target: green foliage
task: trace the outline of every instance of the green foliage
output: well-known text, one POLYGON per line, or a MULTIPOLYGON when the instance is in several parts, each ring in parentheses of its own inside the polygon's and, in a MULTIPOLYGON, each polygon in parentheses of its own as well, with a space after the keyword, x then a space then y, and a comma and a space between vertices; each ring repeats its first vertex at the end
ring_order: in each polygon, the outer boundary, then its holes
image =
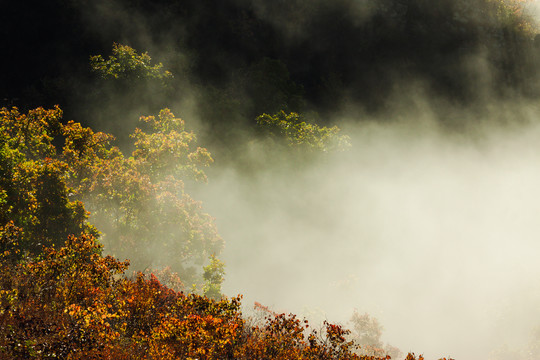
POLYGON ((225 264, 213 255, 210 258, 210 264, 204 267, 204 271, 203 276, 205 283, 203 290, 204 295, 210 298, 214 299, 218 299, 222 296, 221 291, 221 285, 224 280, 225 272, 225 264))
POLYGON ((153 181, 163 180, 170 176, 186 179, 193 179, 197 181, 207 181, 206 175, 201 168, 209 166, 213 161, 210 154, 206 149, 195 146, 196 138, 195 133, 185 131, 184 120, 175 117, 169 109, 164 109, 159 114, 158 120, 153 116, 141 117, 141 121, 150 127, 148 133, 138 128, 132 136, 136 149, 133 153, 133 158, 139 170, 151 177, 153 181))
POLYGON ((88 94, 82 101, 80 106, 85 112, 84 118, 103 131, 113 133, 121 145, 131 142, 129 136, 137 125, 137 120, 141 115, 157 112, 171 102, 177 100, 178 94, 172 73, 164 69, 162 63, 154 64, 147 53, 141 53, 129 46, 115 43, 111 55, 106 61, 102 55, 95 55, 90 58, 90 65, 95 75, 92 79, 88 94))
POLYGON ((163 69, 163 64, 159 63, 155 65, 151 65, 151 57, 146 53, 138 54, 136 50, 129 46, 115 43, 113 43, 112 54, 106 61, 101 55, 90 56, 90 61, 92 69, 104 79, 151 79, 164 81, 172 78, 172 73, 163 69))
POLYGON ((13 263, 20 260, 22 255, 20 246, 19 242, 21 237, 22 229, 15 226, 12 220, 6 224, 1 226, 0 227, 0 261, 8 263, 13 263))
POLYGON ((53 140, 62 133, 60 121, 62 113, 57 106, 54 110, 46 110, 39 108, 22 115, 16 107, 11 110, 4 108, 0 110, 0 152, 0 226, 6 227, 10 222, 21 229, 20 245, 23 251, 28 251, 33 254, 39 253, 42 246, 59 245, 63 244, 68 235, 86 233, 95 234, 95 229, 86 222, 88 215, 82 203, 73 197, 73 193, 66 175, 67 163, 58 157, 53 140))
POLYGON ((323 152, 340 151, 345 150, 349 146, 349 137, 345 135, 339 135, 340 130, 337 126, 331 127, 323 127, 307 122, 302 115, 295 113, 286 114, 283 110, 273 115, 264 114, 257 117, 257 124, 271 136, 275 138, 284 140, 289 146, 310 152, 319 151, 323 152))
POLYGON ((92 215, 92 221, 99 227, 108 251, 118 257, 130 259, 135 268, 139 269, 169 266, 173 272, 178 272, 183 283, 195 283, 202 286, 203 282, 201 271, 197 271, 211 254, 219 254, 224 243, 218 234, 212 218, 202 211, 201 204, 192 199, 184 190, 184 180, 207 181, 203 169, 213 161, 207 150, 196 146, 196 135, 184 130, 184 120, 175 117, 169 109, 163 109, 157 118, 152 116, 141 118, 141 123, 147 130, 137 128, 132 135, 135 149, 130 157, 125 157, 119 149, 111 145, 112 136, 96 132, 72 122, 68 123, 65 129, 67 140, 62 154, 69 165, 68 177, 79 198, 85 202, 92 215))
MULTIPOLYGON (((1 109, 0 138, 4 139, 0 149, 0 227, 5 228, 10 222, 21 229, 20 244, 22 250, 35 254, 39 253, 42 246, 62 245, 70 234, 97 234, 97 230, 86 222, 90 210, 92 222, 98 224, 108 251, 123 258, 130 258, 135 267, 139 269, 170 266, 171 271, 178 273, 182 280, 176 283, 195 283, 201 290, 204 283, 202 266, 211 254, 219 254, 223 245, 212 218, 202 211, 201 204, 192 199, 184 190, 184 181, 206 181, 206 175, 202 169, 213 161, 207 150, 196 146, 196 136, 184 129, 184 121, 177 118, 167 109, 161 111, 158 117, 142 117, 141 121, 149 130, 136 129, 133 135, 135 151, 128 158, 111 142, 115 139, 110 135, 93 131, 72 121, 61 124, 62 111, 58 107, 52 110, 37 109, 21 115, 17 110, 1 109), (63 138, 63 147, 57 146, 63 138)), ((211 284, 219 290, 219 284, 215 281, 211 284)))

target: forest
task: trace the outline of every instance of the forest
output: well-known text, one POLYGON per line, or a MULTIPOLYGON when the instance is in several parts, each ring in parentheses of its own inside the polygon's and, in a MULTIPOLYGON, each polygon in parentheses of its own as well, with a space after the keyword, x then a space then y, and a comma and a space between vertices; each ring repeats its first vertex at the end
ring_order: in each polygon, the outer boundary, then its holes
MULTIPOLYGON (((496 268, 498 279, 478 273, 469 276, 490 302, 504 292, 521 297, 519 277, 540 275, 536 266, 535 219, 522 218, 517 206, 533 215, 538 210, 528 189, 536 188, 537 173, 527 167, 538 159, 538 120, 540 113, 540 31, 533 1, 521 0, 273 0, 52 0, 27 2, 7 1, 1 12, 0 115, 0 359, 406 359, 454 359, 531 360, 540 357, 540 330, 516 349, 503 345, 495 332, 483 343, 481 325, 456 329, 481 347, 453 349, 444 346, 454 332, 439 330, 435 346, 427 350, 405 344, 390 330, 392 346, 382 335, 390 317, 400 315, 400 331, 419 337, 415 330, 434 323, 402 314, 425 308, 423 287, 435 287, 449 303, 476 302, 473 287, 463 277, 455 260, 496 268), (492 244, 484 264, 477 256, 485 242, 470 244, 469 235, 452 230, 483 221, 484 208, 462 206, 459 210, 434 207, 429 198, 451 205, 461 196, 484 203, 498 216, 500 189, 512 190, 500 207, 523 231, 512 229, 519 252, 492 244), (414 241, 393 242, 410 235, 419 217, 423 233, 414 241), (406 285, 409 268, 428 283, 406 285), (383 283, 390 277, 403 284, 388 293, 383 283), (368 300, 349 311, 359 294, 368 300), (401 211, 394 198, 413 204, 401 211), (433 183, 445 185, 450 195, 441 194, 433 183), (435 286, 425 273, 442 275, 435 286), (466 283, 455 292, 444 283, 466 283), (383 310, 395 303, 410 304, 396 310, 383 310), (298 309, 308 303, 316 304, 300 315, 298 309), (526 174, 518 182, 499 167, 511 174, 526 174), (470 178, 478 179, 479 187, 469 188, 470 178), (440 248, 453 257, 436 256, 440 248), (438 231, 425 223, 441 224, 438 231), (515 264, 504 257, 516 255, 515 264)), ((436 309, 448 314, 440 328, 454 329, 447 319, 480 317, 475 309, 457 316, 436 297, 436 309)), ((485 305, 486 317, 497 318, 496 326, 513 330, 500 310, 485 305)), ((474 236, 496 239, 508 230, 497 225, 474 236)), ((525 316, 539 324, 537 312, 525 316)))

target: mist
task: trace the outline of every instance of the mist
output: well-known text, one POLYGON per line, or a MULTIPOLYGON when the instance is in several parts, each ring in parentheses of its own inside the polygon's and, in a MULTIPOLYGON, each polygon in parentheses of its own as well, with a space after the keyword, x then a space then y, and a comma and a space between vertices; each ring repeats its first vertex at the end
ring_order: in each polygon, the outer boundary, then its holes
MULTIPOLYGON (((225 296, 243 295, 247 314, 256 300, 278 312, 290 312, 311 318, 314 324, 325 319, 346 325, 354 310, 375 316, 384 327, 383 340, 405 352, 423 353, 428 360, 445 356, 463 360, 485 358, 505 344, 512 349, 524 349, 532 331, 540 325, 539 244, 540 232, 538 190, 540 179, 540 127, 537 120, 538 109, 528 101, 500 104, 495 97, 500 74, 491 73, 488 51, 474 48, 464 54, 459 46, 449 47, 457 59, 440 60, 442 80, 425 85, 425 92, 446 86, 446 72, 454 74, 447 88, 478 103, 468 108, 449 102, 440 108, 436 97, 410 95, 411 83, 428 81, 422 65, 435 61, 430 47, 419 44, 418 67, 407 74, 408 62, 418 59, 404 57, 403 64, 381 51, 382 66, 374 61, 375 76, 357 64, 357 54, 344 39, 338 43, 320 37, 318 24, 326 18, 324 2, 319 3, 319 12, 301 17, 298 23, 275 15, 281 10, 259 1, 254 3, 254 12, 282 34, 276 41, 309 43, 318 38, 312 67, 330 73, 341 68, 346 83, 336 96, 338 105, 324 110, 328 123, 338 124, 352 140, 349 152, 329 155, 307 165, 297 166, 286 152, 268 153, 268 148, 254 140, 231 150, 227 145, 206 144, 217 158, 209 174, 209 183, 190 191, 214 218, 227 245, 220 257, 226 264, 225 296), (250 162, 265 164, 247 172, 234 160, 234 154, 242 154, 250 162), (320 54, 343 51, 343 56, 330 61, 320 54), (373 112, 364 112, 370 101, 382 103, 373 112), (387 99, 393 88, 394 98, 387 99), (444 126, 450 118, 451 128, 444 126)), ((220 83, 215 90, 185 82, 184 103, 171 104, 189 124, 205 131, 203 140, 215 140, 225 130, 240 134, 252 121, 237 122, 225 114, 223 124, 209 124, 204 120, 220 113, 219 104, 211 101, 211 109, 200 100, 206 96, 227 102, 227 81, 234 82, 235 62, 218 50, 205 48, 192 61, 199 76, 220 83), (187 110, 183 104, 200 102, 187 110), (195 90, 199 100, 189 95, 195 90), (215 112, 204 117, 204 111, 215 112)), ((351 28, 362 26, 354 21, 368 19, 372 9, 360 7, 361 14, 344 17, 351 28)), ((164 43, 143 36, 143 43, 158 54, 157 59, 175 57, 151 42, 164 43)), ((305 86, 311 79, 301 79, 304 63, 299 62, 291 69, 305 86)), ((233 100, 253 105, 250 94, 240 91, 242 98, 233 100)), ((394 45, 385 40, 371 48, 394 45)), ((294 9, 300 11, 305 2, 299 1, 294 9)), ((399 26, 389 28, 400 34, 399 26)), ((339 23, 337 15, 329 23, 339 23)))
MULTIPOLYGON (((189 193, 213 216, 226 246, 220 258, 226 263, 225 296, 243 295, 247 314, 256 300, 278 312, 291 312, 314 320, 347 323, 354 310, 375 316, 384 327, 382 340, 406 352, 423 353, 427 358, 483 359, 506 344, 510 349, 524 349, 532 331, 540 326, 540 245, 540 189, 540 146, 538 49, 533 41, 494 21, 481 5, 492 1, 402 1, 303 1, 230 0, 219 3, 188 1, 174 3, 117 1, 73 2, 73 8, 52 7, 51 14, 63 8, 64 29, 76 28, 70 42, 59 36, 53 48, 66 49, 72 58, 44 61, 34 54, 4 59, 9 70, 24 59, 31 76, 74 62, 80 74, 62 74, 70 80, 62 97, 68 106, 67 114, 127 142, 127 133, 140 115, 168 106, 199 135, 200 145, 208 148, 216 161, 207 172, 210 182, 202 185, 185 183, 189 193), (255 135, 254 116, 282 110, 318 114, 318 123, 339 126, 351 139, 351 149, 302 163, 283 148, 272 150, 255 135), (176 83, 166 92, 127 87, 120 91, 100 88, 87 72, 89 55, 108 52, 113 42, 126 43, 146 52, 174 73, 176 83), (79 42, 79 32, 88 42, 79 42)), ((19 79, 19 74, 6 72, 5 89, 19 86, 17 96, 38 91, 19 79)), ((34 33, 7 40, 25 49, 34 33)), ((531 16, 540 16, 540 5, 533 1, 525 7, 531 16)), ((26 14, 26 7, 13 3, 19 14, 26 14)), ((154 260, 165 257, 157 249, 154 260)))
MULTIPOLYGON (((189 191, 215 219, 226 246, 220 258, 227 264, 223 293, 231 297, 242 293, 247 315, 255 300, 279 312, 290 312, 310 318, 316 324, 324 319, 346 325, 355 309, 376 317, 384 327, 383 341, 399 348, 404 353, 411 351, 431 359, 450 357, 462 360, 487 358, 503 346, 519 350, 525 348, 532 331, 540 325, 539 245, 540 175, 540 130, 537 105, 517 97, 501 104, 497 97, 501 82, 490 66, 489 53, 480 47, 463 54, 459 48, 455 60, 438 60, 453 75, 449 89, 476 103, 472 106, 443 101, 428 93, 444 87, 435 80, 430 84, 420 64, 433 62, 432 49, 420 45, 418 68, 408 73, 399 61, 381 54, 384 65, 374 67, 382 79, 361 68, 347 42, 321 38, 317 25, 327 17, 321 1, 317 12, 302 15, 297 22, 277 15, 284 11, 259 1, 253 3, 255 13, 282 33, 281 42, 318 43, 311 48, 315 55, 313 67, 329 71, 337 67, 353 79, 339 88, 337 106, 325 110, 326 122, 339 125, 352 140, 349 152, 328 155, 315 162, 298 166, 287 152, 270 152, 255 140, 235 146, 203 142, 221 137, 223 129, 240 134, 251 121, 234 121, 225 114, 223 125, 208 124, 205 119, 220 114, 220 104, 213 102, 210 111, 201 100, 211 89, 187 84, 184 93, 195 106, 171 104, 189 124, 204 131, 202 144, 211 150, 217 161, 208 172, 209 183, 189 191), (320 59, 320 54, 342 51, 348 49, 339 60, 320 59), (374 99, 382 104, 374 111, 364 111, 374 99), (257 163, 256 171, 246 171, 240 163, 257 163), (204 116, 204 110, 215 113, 204 116)), ((203 78, 234 82, 235 62, 218 51, 205 49, 193 63, 203 78), (214 72, 217 63, 221 72, 218 77, 214 72)), ((352 28, 359 26, 358 19, 369 19, 372 9, 359 7, 343 21, 352 28)), ((209 97, 227 102, 226 86, 215 89, 209 97)), ((162 58, 175 58, 156 46, 148 46, 162 58)), ((240 91, 242 98, 237 100, 252 105, 250 94, 240 91)), ((293 9, 300 11, 305 3, 300 0, 293 9)), ((374 46, 391 46, 392 41, 374 46)), ((354 3, 342 2, 345 9, 354 3)), ((304 70, 292 67, 293 74, 304 70)))
MULTIPOLYGON (((540 128, 534 119, 525 119, 518 125, 480 125, 463 132, 448 132, 425 110, 390 121, 365 121, 359 125, 353 112, 340 120, 351 137, 352 149, 301 169, 294 173, 282 171, 284 164, 276 162, 253 175, 228 166, 217 167, 204 191, 197 195, 216 219, 220 232, 227 242, 223 258, 228 267, 223 291, 228 295, 244 294, 246 309, 256 300, 277 311, 292 312, 306 316, 318 314, 319 318, 346 324, 355 309, 375 316, 384 327, 383 340, 407 352, 423 353, 428 360, 448 356, 458 359, 485 358, 504 344, 517 349, 525 346, 530 334, 539 324, 540 286, 536 280, 540 274, 539 251, 540 224, 537 218, 540 208, 538 185, 540 181, 540 128)), ((283 160, 287 162, 286 154, 271 154, 283 160)), ((251 147, 253 156, 262 156, 251 147)))

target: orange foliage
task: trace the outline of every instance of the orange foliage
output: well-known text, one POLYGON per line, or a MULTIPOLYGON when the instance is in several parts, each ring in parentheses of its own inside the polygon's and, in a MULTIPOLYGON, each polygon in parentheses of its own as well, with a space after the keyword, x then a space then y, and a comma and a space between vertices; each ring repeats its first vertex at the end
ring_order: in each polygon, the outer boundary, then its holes
MULTIPOLYGON (((0 359, 40 359, 50 357, 69 359, 262 359, 345 359, 365 360, 386 359, 390 357, 363 356, 353 353, 356 345, 346 339, 349 331, 338 325, 325 323, 323 331, 310 330, 308 322, 290 314, 275 314, 259 303, 260 308, 266 310, 265 322, 256 326, 248 326, 240 310, 240 297, 217 300, 194 294, 185 294, 166 287, 153 275, 138 274, 132 279, 122 275, 128 264, 100 254, 101 245, 91 236, 70 237, 65 246, 57 249, 48 248, 35 260, 21 261, 11 255, 17 248, 17 229, 2 232, 0 261, 3 271, 0 278, 0 359)), ((417 360, 413 355, 406 360, 417 360)))

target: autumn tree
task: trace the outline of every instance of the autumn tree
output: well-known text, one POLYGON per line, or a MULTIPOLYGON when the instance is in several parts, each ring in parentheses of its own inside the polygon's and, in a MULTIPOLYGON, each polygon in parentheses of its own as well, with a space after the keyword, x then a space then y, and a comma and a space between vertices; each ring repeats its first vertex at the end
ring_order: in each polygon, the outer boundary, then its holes
POLYGON ((95 234, 96 230, 86 222, 88 215, 82 202, 77 199, 66 176, 68 165, 57 153, 54 140, 63 134, 63 126, 61 122, 62 112, 59 107, 48 110, 41 108, 29 111, 26 115, 16 108, 10 109, 4 108, 0 109, 0 227, 5 227, 11 222, 21 229, 20 245, 22 250, 34 254, 38 254, 43 246, 62 245, 69 235, 85 233, 95 234))
MULTIPOLYGON (((203 212, 200 203, 192 199, 185 191, 186 183, 207 181, 204 169, 214 161, 205 148, 198 147, 195 133, 186 130, 184 120, 177 118, 168 108, 160 111, 158 116, 141 116, 137 127, 128 139, 123 139, 124 147, 134 150, 128 158, 114 148, 106 147, 110 154, 82 154, 82 158, 101 163, 90 177, 78 174, 74 177, 90 179, 89 187, 81 193, 93 214, 92 218, 103 232, 106 248, 117 256, 130 258, 134 267, 140 269, 168 268, 173 272, 178 272, 183 283, 190 288, 193 284, 202 292, 211 291, 214 297, 223 279, 223 269, 211 265, 220 262, 217 258, 223 245, 211 217, 203 212), (210 268, 202 269, 209 262, 210 268), (203 273, 209 278, 205 280, 203 273)), ((130 46, 115 43, 108 59, 100 55, 92 56, 90 60, 92 69, 103 79, 105 87, 109 86, 115 89, 124 89, 137 100, 133 107, 122 102, 114 105, 128 113, 141 106, 152 108, 153 99, 159 99, 168 89, 173 75, 160 63, 154 64, 148 53, 140 53, 130 46)), ((99 142, 103 134, 86 134, 88 143, 99 142)), ((125 124, 131 121, 123 118, 119 121, 125 124)), ((68 156, 75 154, 71 146, 68 156)))
POLYGON ((206 181, 204 170, 213 160, 207 150, 197 146, 195 133, 185 130, 185 123, 168 110, 161 111, 158 117, 142 117, 140 127, 132 135, 134 151, 128 158, 113 143, 114 137, 82 126, 74 121, 61 122, 62 112, 58 107, 52 110, 36 109, 22 115, 17 109, 2 109, 0 113, 0 137, 3 141, 0 150, 0 226, 5 227, 11 222, 22 230, 20 244, 22 250, 36 255, 43 246, 62 245, 70 235, 90 234, 97 235, 97 230, 88 223, 88 210, 91 214, 91 222, 97 225, 102 235, 101 239, 108 251, 118 257, 131 259, 135 269, 161 268, 169 266, 172 271, 178 273, 185 285, 191 288, 193 284, 202 292, 205 283, 211 284, 214 296, 223 278, 223 269, 216 265, 207 271, 209 280, 203 278, 203 266, 211 262, 210 257, 219 255, 223 245, 212 218, 202 210, 201 204, 190 197, 184 190, 185 181, 206 181))
MULTIPOLYGON (((0 264, 3 270, 0 279, 0 359, 56 358, 77 359, 165 359, 204 356, 208 359, 227 358, 243 330, 238 298, 215 301, 199 295, 188 295, 174 291, 162 285, 155 276, 146 276, 140 273, 133 279, 122 276, 128 264, 100 254, 102 246, 91 236, 84 235, 79 237, 70 237, 63 246, 58 248, 45 248, 39 257, 22 262, 13 261, 9 250, 0 253, 0 264)), ((0 244, 4 249, 6 242, 17 242, 16 237, 8 238, 4 233, 0 238, 0 244)))
POLYGON ((204 170, 213 161, 207 149, 196 146, 196 135, 186 130, 184 121, 165 108, 158 116, 141 117, 141 128, 137 128, 132 135, 134 150, 130 157, 125 157, 119 149, 111 145, 111 136, 101 133, 96 133, 73 122, 67 123, 65 132, 68 136, 63 152, 63 157, 69 165, 69 178, 77 194, 87 205, 92 214, 91 219, 104 235, 102 239, 108 252, 120 258, 129 258, 136 269, 170 266, 172 270, 179 273, 182 280, 188 286, 195 284, 202 288, 204 281, 202 277, 202 267, 212 255, 220 253, 224 243, 218 234, 212 217, 202 211, 201 204, 190 197, 184 190, 185 181, 206 181, 204 170))
POLYGON ((326 323, 320 331, 311 328, 307 321, 302 321, 292 314, 268 313, 262 324, 249 326, 241 311, 241 297, 213 300, 205 296, 177 292, 165 286, 153 275, 147 276, 141 273, 132 278, 122 276, 127 266, 127 262, 120 262, 109 256, 101 256, 101 245, 91 235, 71 236, 61 248, 45 248, 40 256, 23 262, 13 260, 10 247, 4 245, 17 242, 17 230, 13 228, 0 236, 0 246, 7 250, 0 253, 0 320, 0 359, 41 359, 50 358, 83 359, 156 359, 160 360, 197 358, 206 360, 237 359, 371 360, 388 359, 354 354, 354 343, 345 338, 350 331, 338 325, 326 323))

